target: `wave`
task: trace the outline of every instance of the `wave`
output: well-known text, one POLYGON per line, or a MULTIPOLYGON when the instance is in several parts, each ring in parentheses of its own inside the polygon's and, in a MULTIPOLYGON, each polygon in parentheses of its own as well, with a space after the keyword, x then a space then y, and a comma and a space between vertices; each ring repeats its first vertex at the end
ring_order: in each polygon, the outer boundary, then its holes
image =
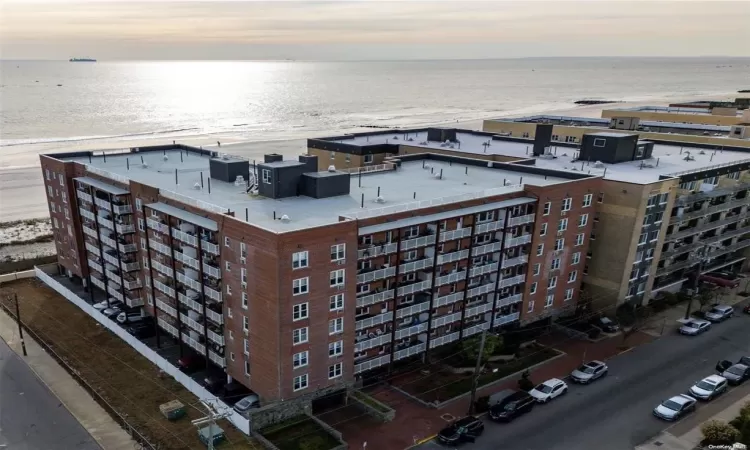
POLYGON ((23 139, 0 140, 0 147, 10 147, 23 145, 40 144, 63 142, 71 142, 114 139, 120 139, 124 140, 152 136, 157 136, 201 130, 199 127, 190 127, 186 128, 181 128, 144 132, 110 135, 83 136, 23 139))

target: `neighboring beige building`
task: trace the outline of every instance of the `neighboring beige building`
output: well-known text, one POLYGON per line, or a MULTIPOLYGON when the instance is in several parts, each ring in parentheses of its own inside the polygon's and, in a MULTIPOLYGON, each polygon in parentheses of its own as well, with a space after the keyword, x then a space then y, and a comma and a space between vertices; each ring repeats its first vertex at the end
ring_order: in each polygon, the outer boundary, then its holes
POLYGON ((740 110, 734 107, 693 108, 677 107, 664 107, 647 106, 643 107, 612 109, 606 109, 602 111, 602 118, 635 117, 645 121, 651 121, 685 123, 708 125, 730 126, 742 123, 750 123, 750 111, 744 110, 740 110))

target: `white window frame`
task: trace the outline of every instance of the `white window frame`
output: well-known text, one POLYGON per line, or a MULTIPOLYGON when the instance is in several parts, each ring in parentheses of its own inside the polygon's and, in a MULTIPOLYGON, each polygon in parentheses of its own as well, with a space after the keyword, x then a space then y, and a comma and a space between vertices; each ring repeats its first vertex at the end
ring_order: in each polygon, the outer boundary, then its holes
POLYGON ((585 194, 583 198, 582 208, 583 207, 590 207, 592 203, 593 198, 593 194, 585 194))
POLYGON ((293 293, 292 291, 293 296, 299 295, 303 295, 309 293, 309 277, 301 277, 303 278, 294 279, 293 282, 293 293))
POLYGON ((308 374, 306 373, 295 377, 293 381, 293 389, 295 392, 306 389, 308 387, 309 379, 308 374))
POLYGON ((579 217, 578 226, 579 228, 584 227, 588 224, 588 219, 589 215, 587 214, 581 214, 579 217))
POLYGON ((602 138, 595 138, 592 145, 595 147, 605 147, 606 145, 606 139, 602 138))
POLYGON ((343 355, 343 340, 333 342, 329 343, 329 357, 335 357, 343 355))
POLYGON ((345 269, 338 269, 330 272, 330 287, 339 287, 345 285, 345 269))
POLYGON ((309 361, 309 351, 306 350, 301 352, 293 354, 293 369, 295 369, 307 366, 309 361))
POLYGON ((342 311, 344 308, 344 293, 340 293, 331 296, 329 300, 329 311, 342 311))
POLYGON ((533 266, 533 276, 536 276, 540 275, 541 271, 541 267, 540 263, 535 263, 533 266))
POLYGON ((570 211, 572 207, 572 199, 571 197, 567 197, 563 199, 561 206, 561 211, 564 212, 570 211))
POLYGON ((576 252, 572 254, 571 263, 571 265, 575 265, 579 263, 580 263, 580 258, 581 254, 580 252, 576 252))
POLYGON ((339 362, 329 366, 328 377, 328 379, 335 379, 341 377, 343 373, 343 363, 339 362))
POLYGON ((535 304, 534 300, 531 300, 528 302, 527 313, 533 313, 535 304))
POLYGON ((535 294, 537 290, 538 283, 537 282, 533 282, 530 286, 529 293, 531 295, 535 294))
POLYGON ((547 289, 553 289, 557 287, 557 276, 553 276, 548 279, 548 284, 547 289))
POLYGON ((565 238, 558 238, 559 239, 556 239, 554 251, 560 251, 564 249, 565 243, 565 238))
POLYGON ((309 338, 309 327, 302 327, 293 330, 293 345, 298 345, 303 344, 308 342, 309 338))
POLYGON ((547 233, 548 224, 545 222, 546 223, 542 223, 540 229, 540 236, 545 236, 547 233))
POLYGON ((247 292, 242 292, 242 303, 241 305, 243 309, 248 309, 248 296, 247 292))
POLYGON ((557 231, 559 232, 563 232, 567 230, 568 224, 568 218, 563 218, 559 220, 558 225, 557 231))
POLYGON ((247 333, 249 330, 249 321, 248 317, 243 315, 242 317, 243 321, 243 331, 247 333))
POLYGON ((545 309, 553 306, 554 302, 554 294, 548 294, 545 299, 545 309))
POLYGON ((309 261, 309 251, 301 251, 300 252, 296 252, 292 254, 292 269, 294 270, 308 267, 309 261))
POLYGON ((560 258, 555 258, 551 261, 550 270, 556 270, 560 268, 561 263, 560 258))
POLYGON ((346 243, 336 244, 331 246, 331 261, 333 262, 345 260, 346 254, 346 243))
POLYGON ((575 270, 568 273, 568 283, 572 283, 576 281, 577 277, 577 271, 575 270))
POLYGON ((565 290, 565 294, 564 301, 567 301, 572 300, 574 293, 574 289, 572 288, 570 288, 565 290))
POLYGON ((224 240, 225 247, 230 248, 231 246, 230 242, 230 238, 229 237, 225 237, 224 240))
POLYGON ((543 244, 538 244, 536 254, 538 256, 542 256, 544 252, 544 244, 542 243, 543 244))
POLYGON ((585 233, 580 233, 576 235, 576 241, 575 245, 578 246, 583 245, 583 244, 585 241, 585 233))
POLYGON ((550 214, 551 208, 551 202, 546 202, 543 207, 543 216, 547 216, 550 214))
POLYGON ((262 179, 263 183, 268 184, 272 184, 271 181, 271 171, 268 169, 262 169, 261 171, 262 179))
POLYGON ((293 321, 297 321, 302 320, 309 318, 309 302, 304 302, 297 304, 293 305, 293 321))
POLYGON ((329 335, 334 335, 343 333, 344 329, 344 321, 343 317, 340 317, 329 320, 329 335))
POLYGON ((370 154, 365 154, 367 155, 363 155, 363 163, 365 164, 369 164, 373 163, 374 159, 374 155, 370 154))
POLYGON ((244 338, 243 341, 243 352, 245 355, 249 355, 249 340, 246 338, 244 338))

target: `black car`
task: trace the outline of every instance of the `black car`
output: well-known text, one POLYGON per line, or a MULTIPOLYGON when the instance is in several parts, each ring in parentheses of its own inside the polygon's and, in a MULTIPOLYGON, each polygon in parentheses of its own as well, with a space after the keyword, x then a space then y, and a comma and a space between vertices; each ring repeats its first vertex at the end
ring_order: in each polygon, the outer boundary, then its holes
POLYGON ((491 420, 507 422, 512 420, 519 416, 524 414, 532 410, 536 401, 529 393, 522 391, 517 391, 490 407, 489 414, 491 420))
POLYGON ((742 356, 737 362, 737 364, 742 364, 748 366, 750 366, 750 356, 742 356))
POLYGON ((716 372, 720 374, 727 370, 729 368, 734 365, 734 363, 728 360, 720 360, 717 364, 715 368, 716 372))
POLYGON ((126 326, 125 329, 128 333, 139 339, 143 339, 155 336, 155 330, 153 322, 149 321, 142 321, 126 326))
POLYGON ((741 364, 735 364, 722 373, 722 376, 732 385, 738 385, 744 382, 750 378, 750 369, 747 365, 741 364))
POLYGON ((438 433, 438 440, 442 443, 452 445, 458 444, 462 442, 474 442, 479 435, 481 435, 484 429, 484 425, 482 421, 476 417, 472 416, 468 416, 453 422, 438 433))
POLYGON ((599 328, 604 332, 613 333, 617 332, 620 328, 618 324, 610 318, 602 316, 591 321, 591 325, 595 326, 599 328))
POLYGON ((212 375, 214 374, 206 376, 203 380, 203 385, 210 393, 215 394, 219 393, 221 389, 224 385, 226 381, 225 378, 218 375, 212 375))

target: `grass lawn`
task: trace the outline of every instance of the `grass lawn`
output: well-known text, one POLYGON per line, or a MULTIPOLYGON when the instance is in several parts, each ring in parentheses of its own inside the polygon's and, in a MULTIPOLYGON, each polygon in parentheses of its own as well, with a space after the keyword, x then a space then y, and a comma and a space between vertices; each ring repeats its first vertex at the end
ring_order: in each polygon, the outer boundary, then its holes
POLYGON ((340 445, 339 441, 307 416, 299 416, 290 419, 279 424, 268 427, 260 431, 260 434, 281 450, 328 450, 336 447, 340 445))
MULTIPOLYGON (((473 380, 473 375, 456 374, 443 369, 424 378, 419 375, 410 379, 404 379, 398 384, 393 385, 426 402, 442 402, 471 391, 473 380)), ((508 362, 488 363, 486 373, 479 376, 478 387, 488 384, 545 361, 559 355, 559 351, 546 347, 525 349, 520 358, 508 362)))
MULTIPOLYGON (((198 404, 198 398, 169 376, 161 373, 159 368, 70 302, 36 279, 26 279, 0 285, 0 302, 10 307, 12 294, 17 293, 23 322, 35 333, 139 432, 160 449, 206 449, 199 439, 197 429, 190 421, 203 417, 204 413, 191 405, 198 404), (187 406, 187 416, 177 421, 170 422, 160 414, 159 405, 172 400, 179 400, 187 406)), ((223 420, 218 423, 225 432, 228 440, 219 445, 217 449, 262 449, 261 445, 238 430, 228 421, 223 420)))

